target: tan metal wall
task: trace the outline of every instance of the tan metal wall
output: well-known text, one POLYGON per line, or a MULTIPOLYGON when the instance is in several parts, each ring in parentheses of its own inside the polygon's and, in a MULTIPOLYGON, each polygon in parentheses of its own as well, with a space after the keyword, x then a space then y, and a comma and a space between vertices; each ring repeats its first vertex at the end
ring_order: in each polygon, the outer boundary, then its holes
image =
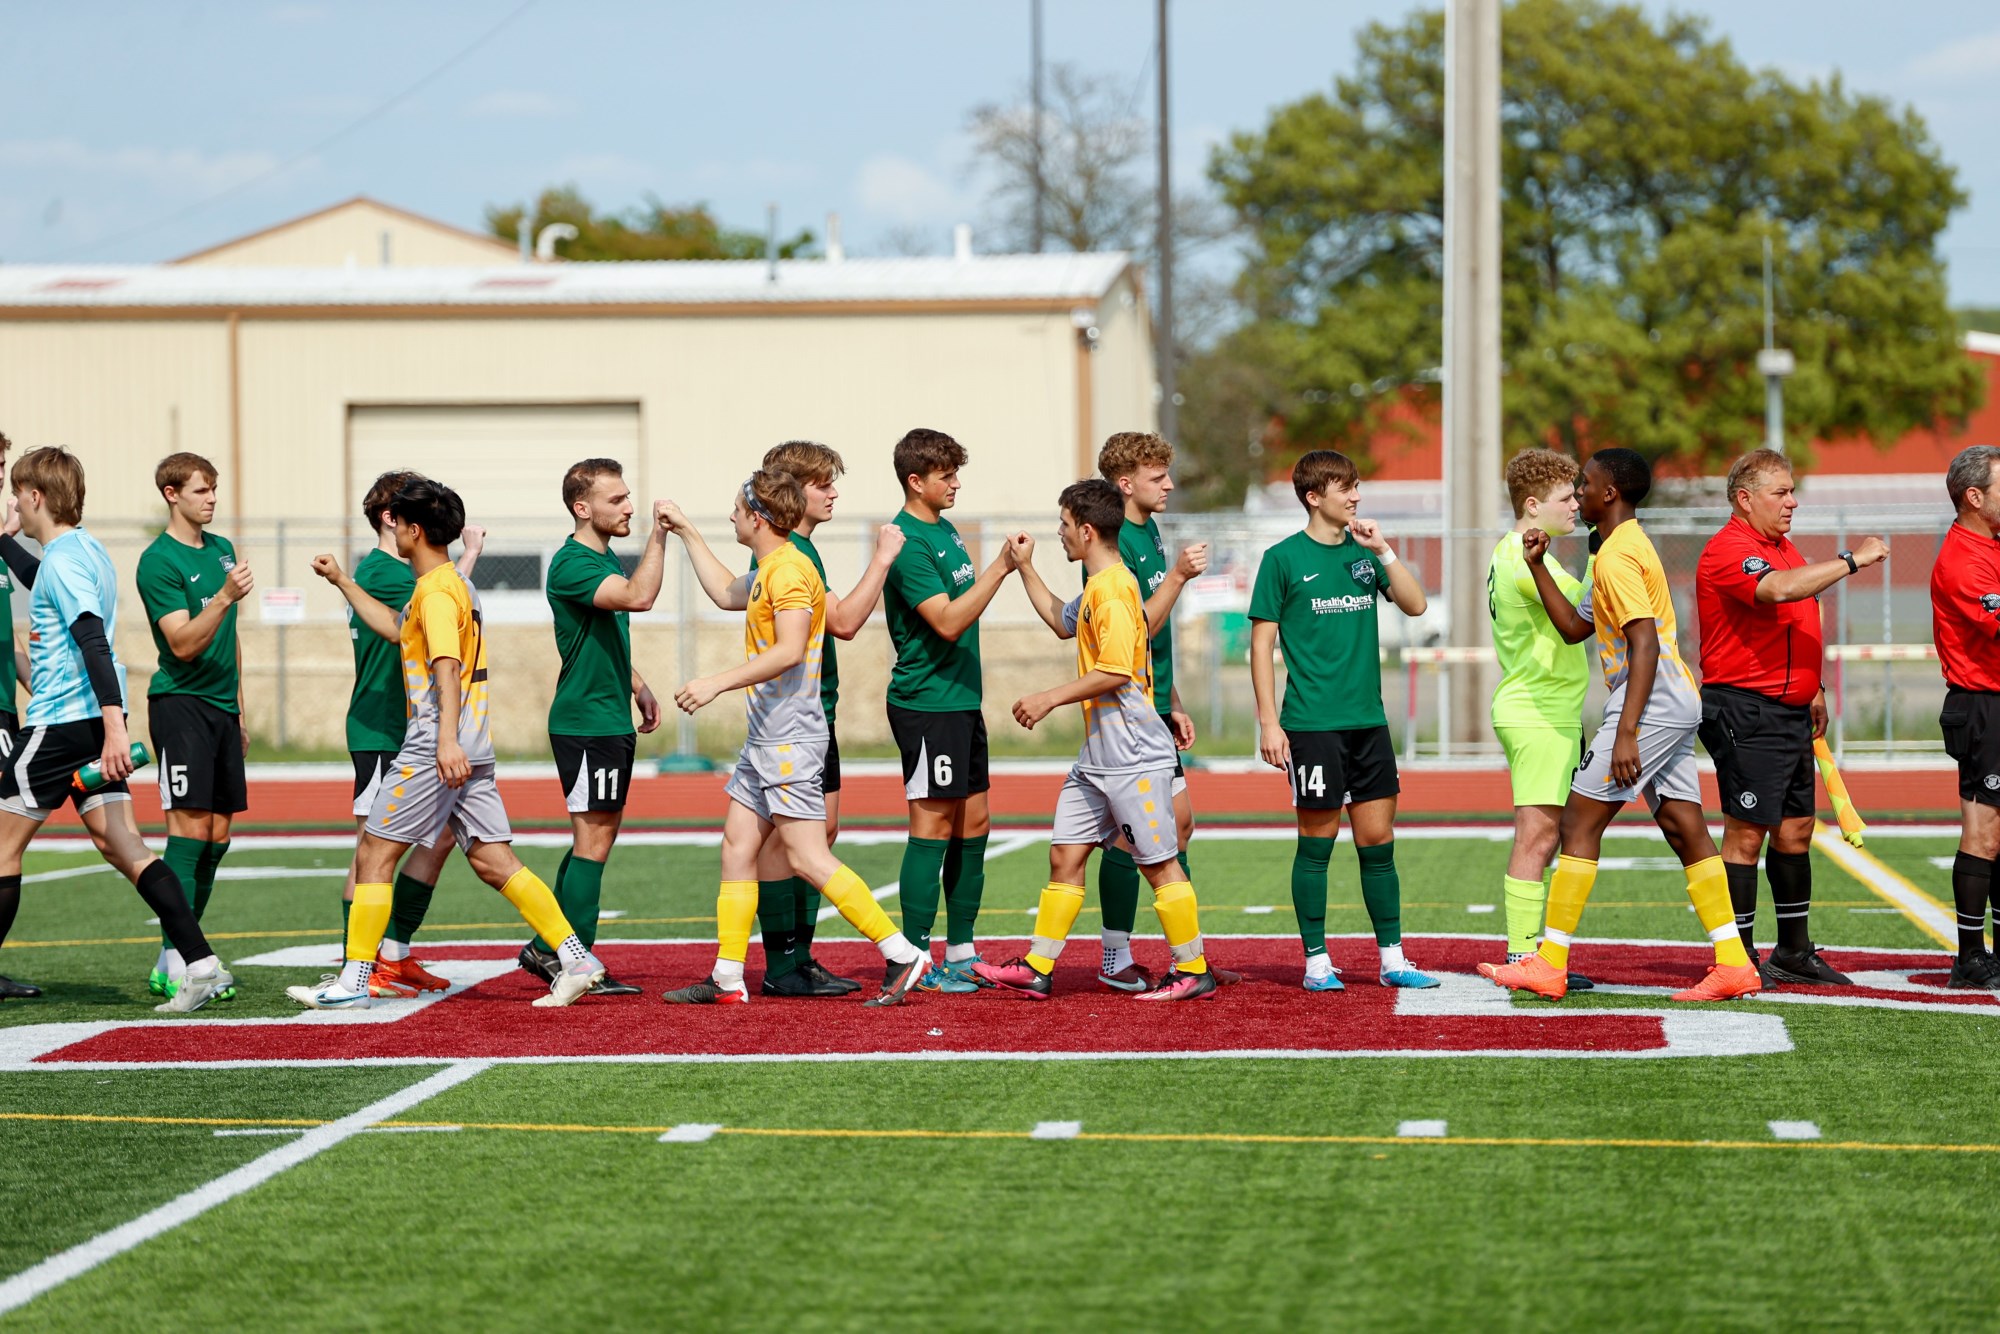
POLYGON ((504 243, 482 239, 403 213, 360 202, 285 224, 179 261, 192 266, 262 267, 338 267, 348 263, 368 269, 382 265, 382 234, 389 233, 391 264, 396 267, 489 267, 510 262, 513 248, 504 243))

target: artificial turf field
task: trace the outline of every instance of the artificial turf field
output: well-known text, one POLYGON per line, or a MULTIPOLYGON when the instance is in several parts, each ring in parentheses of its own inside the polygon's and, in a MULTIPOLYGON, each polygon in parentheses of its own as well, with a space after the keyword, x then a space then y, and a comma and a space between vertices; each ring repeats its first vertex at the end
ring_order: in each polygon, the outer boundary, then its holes
MULTIPOLYGON (((992 994, 921 998, 886 1012, 843 1001, 775 1001, 697 1012, 659 1005, 656 993, 705 971, 713 929, 715 853, 698 835, 619 847, 605 883, 601 953, 648 995, 541 1012, 509 958, 522 934, 503 902, 453 861, 417 952, 467 988, 430 1003, 381 1003, 366 1015, 302 1016, 282 988, 320 975, 337 952, 341 843, 239 841, 204 923, 241 983, 242 998, 175 1021, 151 1014, 143 983, 155 946, 139 899, 87 852, 32 852, 25 903, 0 971, 45 986, 44 1000, 0 1004, 0 1312, 18 1328, 109 1330, 187 1319, 271 1329, 427 1324, 449 1328, 1049 1328, 1154 1322, 1195 1327, 1520 1328, 1992 1328, 2000 1291, 1990 1253, 2000 1168, 2000 997, 1942 990, 1946 955, 1919 923, 1924 898, 1947 901, 1952 832, 1874 831, 1862 875, 1920 907, 1908 912, 1817 852, 1815 936, 1863 987, 1669 1011, 1663 991, 1698 977, 1707 952, 1663 843, 1640 831, 1611 837, 1574 965, 1607 987, 1555 1006, 1511 1001, 1469 975, 1476 959, 1498 957, 1503 831, 1406 831, 1398 844, 1411 960, 1445 977, 1439 992, 1390 994, 1378 988, 1350 850, 1336 852, 1330 928, 1348 992, 1301 993, 1288 891, 1289 830, 1198 835, 1193 858, 1212 958, 1247 975, 1210 1004, 1159 1007, 1092 990, 1094 899, 1046 1006, 992 994)), ((993 841, 983 935, 1019 937, 1046 871, 1044 843, 1004 830, 993 841)), ((821 928, 822 958, 872 980, 871 951, 835 919, 821 928)), ((845 840, 848 861, 873 885, 895 879, 900 842, 845 840)), ((562 850, 524 839, 523 858, 549 876, 562 850)))

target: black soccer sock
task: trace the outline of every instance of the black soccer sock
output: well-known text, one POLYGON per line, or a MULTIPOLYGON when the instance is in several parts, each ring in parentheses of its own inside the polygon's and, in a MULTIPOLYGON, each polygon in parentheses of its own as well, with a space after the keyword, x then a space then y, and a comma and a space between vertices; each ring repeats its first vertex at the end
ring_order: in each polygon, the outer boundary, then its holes
POLYGON ((15 920, 21 899, 22 876, 17 873, 12 875, 0 876, 0 944, 4 942, 15 920))
POLYGON ((1956 855, 1951 872, 1957 917, 1958 956, 1962 960, 1973 958, 1985 948, 1983 935, 1988 901, 1992 893, 1995 864, 1994 860, 1975 857, 1961 850, 1956 855))
POLYGON ((1758 869, 1755 864, 1743 865, 1725 861, 1724 868, 1736 924, 1745 950, 1754 954, 1755 948, 1753 940, 1758 894, 1758 869))
POLYGON ((1812 891, 1812 873, 1809 853, 1786 853, 1770 847, 1766 852, 1765 873, 1770 885, 1777 924, 1778 946, 1789 953, 1803 952, 1811 947, 1809 920, 1812 891))
POLYGON ((178 878, 163 860, 155 858, 139 873, 134 887, 148 906, 153 909, 170 944, 190 964, 214 954, 201 930, 178 878))

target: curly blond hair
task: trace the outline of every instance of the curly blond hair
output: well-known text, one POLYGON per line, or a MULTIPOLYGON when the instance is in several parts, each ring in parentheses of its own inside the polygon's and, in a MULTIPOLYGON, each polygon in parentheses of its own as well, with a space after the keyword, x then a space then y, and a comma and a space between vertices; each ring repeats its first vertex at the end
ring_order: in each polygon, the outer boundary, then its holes
POLYGON ((1175 450, 1173 445, 1157 434, 1142 432, 1120 432, 1110 436, 1101 448, 1096 462, 1102 479, 1115 483, 1146 465, 1172 466, 1175 450))

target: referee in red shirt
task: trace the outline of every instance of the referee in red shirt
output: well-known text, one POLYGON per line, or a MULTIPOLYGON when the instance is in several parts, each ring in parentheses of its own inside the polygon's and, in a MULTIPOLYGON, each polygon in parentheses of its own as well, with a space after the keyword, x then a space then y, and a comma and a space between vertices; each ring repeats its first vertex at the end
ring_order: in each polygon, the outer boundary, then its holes
POLYGON ((1821 674, 1824 651, 1818 593, 1887 556, 1887 546, 1874 536, 1829 561, 1809 564, 1787 537, 1798 502, 1791 468, 1782 453, 1761 448, 1742 457, 1729 472, 1725 488, 1734 514, 1701 553, 1697 585, 1703 716, 1698 735, 1714 761, 1724 814, 1723 859, 1739 933, 1767 986, 1779 983, 1849 985, 1849 979, 1819 959, 1810 937, 1811 867, 1809 852, 1816 810, 1812 744, 1827 726, 1821 674), (1778 944, 1762 962, 1753 943, 1760 851, 1777 918, 1778 944))
POLYGON ((1957 518, 1945 535, 1932 570, 1933 638, 1948 689, 1939 721, 1947 752, 1958 764, 1963 829, 1952 873, 1959 950, 1947 984, 1952 988, 2000 989, 2000 965, 1983 940, 1988 900, 1993 897, 1995 857, 2000 854, 2000 540, 2000 447, 1972 446, 1960 452, 1948 468, 1946 483, 1957 518))

